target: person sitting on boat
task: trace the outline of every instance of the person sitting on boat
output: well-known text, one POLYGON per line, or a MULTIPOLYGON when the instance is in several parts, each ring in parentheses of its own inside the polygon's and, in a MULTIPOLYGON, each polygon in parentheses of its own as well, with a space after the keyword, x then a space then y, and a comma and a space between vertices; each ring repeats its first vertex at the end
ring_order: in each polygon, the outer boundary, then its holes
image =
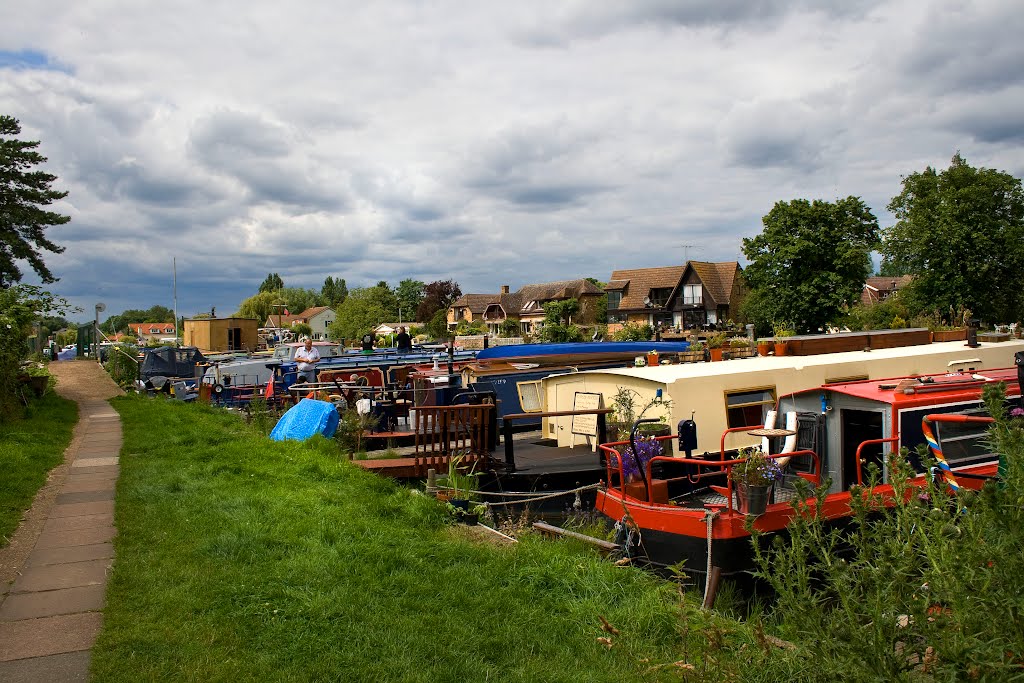
POLYGON ((374 343, 375 339, 374 335, 371 331, 370 333, 364 334, 361 341, 363 353, 372 353, 374 350, 374 343))
POLYGON ((412 349, 412 343, 410 335, 407 332, 404 326, 399 326, 396 337, 396 345, 398 353, 409 353, 412 349))
POLYGON ((318 351, 313 345, 311 338, 306 338, 304 346, 296 350, 294 355, 294 359, 297 363, 297 381, 314 382, 316 378, 315 365, 319 362, 321 358, 318 351))

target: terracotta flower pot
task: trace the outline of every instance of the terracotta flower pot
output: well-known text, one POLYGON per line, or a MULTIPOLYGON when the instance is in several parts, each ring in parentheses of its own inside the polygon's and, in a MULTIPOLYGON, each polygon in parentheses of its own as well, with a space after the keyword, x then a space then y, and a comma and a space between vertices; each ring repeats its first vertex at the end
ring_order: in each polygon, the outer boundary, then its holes
POLYGON ((709 348, 710 357, 712 362, 719 361, 723 360, 723 348, 709 348))
POLYGON ((787 342, 774 342, 774 352, 776 356, 787 356, 789 351, 787 342))
POLYGON ((757 344, 757 351, 760 356, 768 356, 773 349, 773 342, 767 341, 759 341, 757 344))

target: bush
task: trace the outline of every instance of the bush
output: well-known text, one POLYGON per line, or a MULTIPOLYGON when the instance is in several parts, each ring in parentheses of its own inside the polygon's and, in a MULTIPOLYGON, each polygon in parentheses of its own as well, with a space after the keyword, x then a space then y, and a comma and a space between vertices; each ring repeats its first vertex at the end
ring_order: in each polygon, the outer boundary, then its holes
POLYGON ((630 322, 625 324, 622 328, 615 332, 613 336, 613 341, 648 341, 654 338, 654 330, 651 325, 642 323, 630 322))
POLYGON ((110 348, 105 367, 112 378, 120 387, 132 386, 138 377, 139 365, 137 358, 138 351, 136 347, 128 344, 116 344, 110 348))
MULTIPOLYGON (((1006 464, 1001 482, 987 482, 980 492, 965 490, 951 495, 940 477, 919 489, 908 484, 913 474, 904 452, 891 459, 890 479, 895 490, 888 510, 870 485, 852 492, 851 503, 854 512, 846 534, 826 524, 820 511, 828 483, 796 507, 797 513, 788 530, 788 540, 775 537, 768 552, 761 552, 755 538, 759 577, 770 584, 778 599, 769 619, 784 638, 799 643, 791 652, 768 648, 750 664, 762 680, 783 680, 800 677, 796 674, 810 661, 819 664, 818 680, 1009 680, 1020 675, 1022 644, 1019 616, 1024 608, 1018 580, 1024 571, 1024 508, 1019 501, 1024 479, 1024 430, 1006 419, 1005 389, 986 389, 986 403, 996 422, 990 433, 991 442, 1006 464)), ((934 463, 924 447, 919 454, 926 465, 934 463)), ((875 470, 872 484, 880 478, 875 470)))

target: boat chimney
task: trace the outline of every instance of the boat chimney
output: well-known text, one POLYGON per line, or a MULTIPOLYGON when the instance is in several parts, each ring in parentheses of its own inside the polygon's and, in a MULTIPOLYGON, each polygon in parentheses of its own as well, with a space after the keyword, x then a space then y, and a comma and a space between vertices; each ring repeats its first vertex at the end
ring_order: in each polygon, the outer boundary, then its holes
POLYGON ((977 332, 980 324, 980 320, 976 318, 971 318, 966 321, 967 325, 967 346, 970 348, 976 348, 980 345, 977 340, 977 332))

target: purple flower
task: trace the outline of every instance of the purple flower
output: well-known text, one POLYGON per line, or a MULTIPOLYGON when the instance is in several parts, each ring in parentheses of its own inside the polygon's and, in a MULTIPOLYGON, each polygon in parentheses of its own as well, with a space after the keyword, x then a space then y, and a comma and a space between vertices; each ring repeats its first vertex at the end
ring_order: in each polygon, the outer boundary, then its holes
POLYGON ((611 464, 613 468, 618 466, 621 459, 623 478, 627 481, 640 478, 641 473, 645 474, 647 464, 652 458, 662 455, 664 450, 660 442, 653 437, 637 437, 636 442, 636 452, 637 458, 633 457, 632 446, 626 446, 623 455, 611 455, 611 464), (640 460, 639 470, 636 460, 640 460))
POLYGON ((1010 415, 1013 417, 1024 417, 1024 408, 1017 407, 1010 410, 1010 415))

